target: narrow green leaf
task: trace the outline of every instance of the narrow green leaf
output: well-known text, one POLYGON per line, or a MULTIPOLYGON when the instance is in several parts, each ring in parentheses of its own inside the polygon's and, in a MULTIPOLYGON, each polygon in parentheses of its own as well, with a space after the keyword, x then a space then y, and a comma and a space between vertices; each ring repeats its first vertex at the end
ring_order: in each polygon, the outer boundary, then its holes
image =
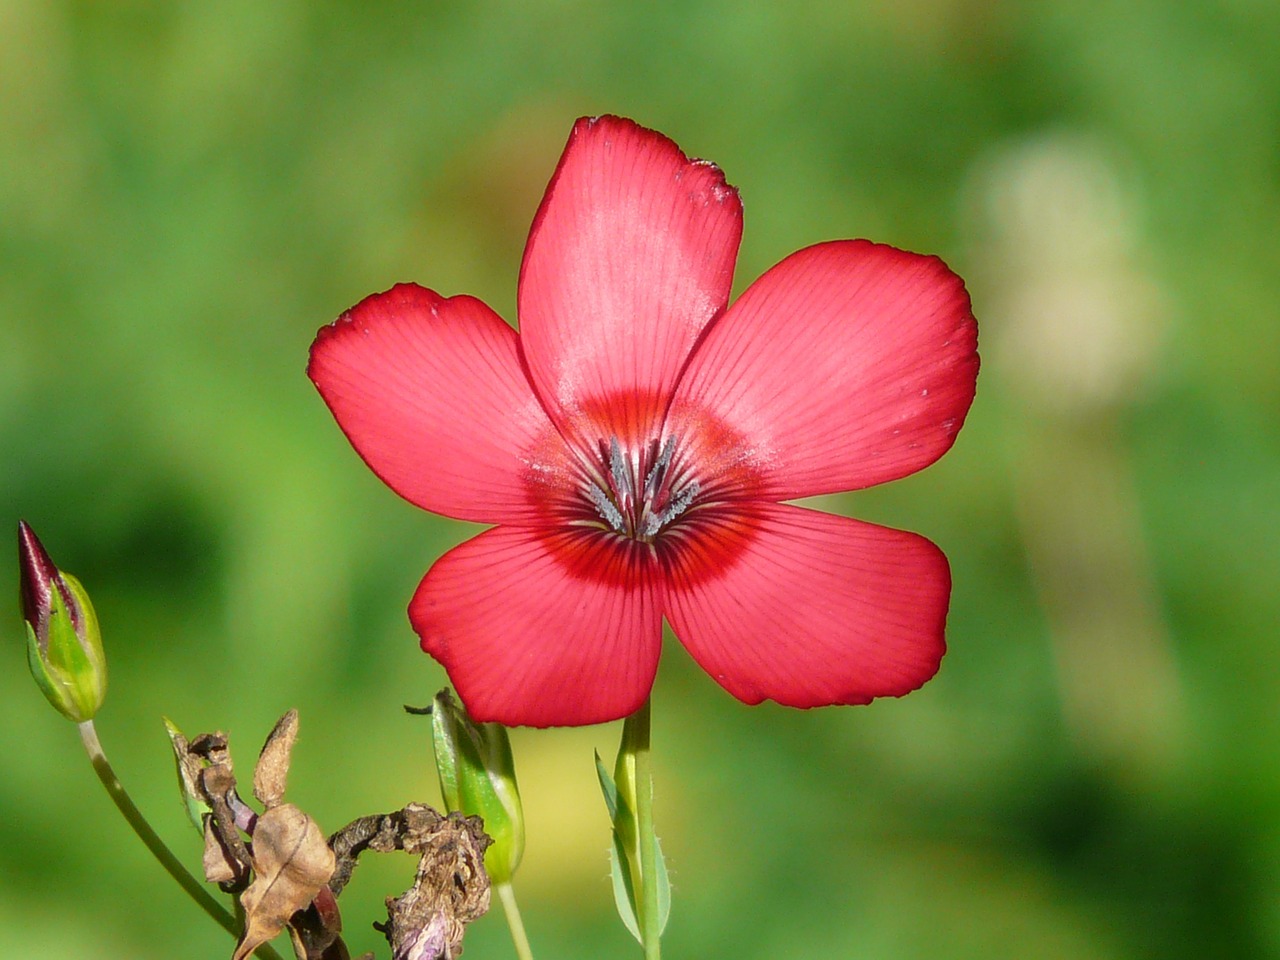
POLYGON ((595 756, 596 768, 611 824, 615 821, 617 810, 617 788, 612 778, 605 768, 597 750, 595 756))
POLYGON ((665 858, 662 852, 659 839, 654 836, 658 911, 658 932, 660 936, 664 931, 669 919, 671 904, 671 888, 665 858))
POLYGON ((641 936, 634 890, 632 883, 630 871, 621 864, 625 856, 620 852, 621 845, 615 832, 609 851, 610 870, 616 909, 623 923, 635 939, 643 946, 643 941, 641 936))
MULTIPOLYGON (((609 852, 611 877, 616 908, 624 924, 636 939, 643 945, 638 917, 641 909, 637 899, 640 880, 639 851, 634 845, 629 847, 623 836, 635 837, 635 820, 627 799, 620 791, 596 751, 595 758, 596 770, 613 829, 609 852)), ((671 902, 671 887, 667 868, 659 840, 655 837, 656 882, 659 920, 659 934, 664 931, 669 919, 671 902)))

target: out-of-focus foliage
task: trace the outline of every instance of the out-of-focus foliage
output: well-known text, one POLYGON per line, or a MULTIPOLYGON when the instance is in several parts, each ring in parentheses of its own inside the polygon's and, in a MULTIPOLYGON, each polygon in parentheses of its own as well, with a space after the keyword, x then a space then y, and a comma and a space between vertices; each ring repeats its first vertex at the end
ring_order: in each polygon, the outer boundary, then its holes
MULTIPOLYGON (((438 3, 74 3, 7 0, 0 8, 0 478, 11 530, 22 515, 95 597, 114 683, 97 725, 118 769, 163 834, 200 860, 175 790, 162 714, 192 733, 219 727, 252 750, 288 706, 302 711, 290 796, 325 828, 436 796, 428 723, 399 708, 427 702, 445 678, 417 649, 403 607, 431 560, 470 531, 401 503, 356 459, 302 373, 314 330, 365 295, 402 279, 480 296, 510 318, 523 236, 575 116, 608 111, 630 115, 722 165, 748 211, 738 288, 799 245, 858 235, 942 255, 969 280, 984 339, 978 401, 953 453, 919 477, 825 505, 933 536, 953 562, 952 648, 937 679, 905 700, 806 713, 734 703, 671 646, 656 685, 657 815, 675 889, 666 947, 673 957, 971 958, 1255 958, 1280 955, 1280 696, 1275 627, 1280 621, 1280 322, 1280 6, 1268 0, 995 2, 919 0, 793 4, 516 2, 438 3)), ((27 676, 15 601, 0 707, 0 953, 31 958, 229 956, 231 941, 184 901, 117 820, 74 742, 27 676)), ((553 958, 624 956, 635 947, 613 915, 592 750, 611 751, 617 729, 514 733, 529 832, 519 889, 536 953, 553 958)), ((367 924, 412 878, 409 858, 366 864, 342 898, 354 949, 379 945, 367 924)), ((471 933, 467 956, 510 956, 502 920, 488 917, 471 933)), ((16 564, 0 565, 0 594, 16 598, 16 564)))

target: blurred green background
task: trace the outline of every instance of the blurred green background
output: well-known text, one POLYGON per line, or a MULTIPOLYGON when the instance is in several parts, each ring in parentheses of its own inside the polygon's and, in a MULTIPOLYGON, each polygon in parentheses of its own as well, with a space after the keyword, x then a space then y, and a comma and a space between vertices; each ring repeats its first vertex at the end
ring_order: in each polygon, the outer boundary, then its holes
MULTIPOLYGON (((89 586, 105 629, 113 681, 98 729, 123 778, 164 835, 198 867, 200 849, 177 804, 162 713, 190 732, 227 729, 243 768, 286 707, 302 711, 290 796, 330 831, 353 817, 437 797, 425 722, 402 714, 441 686, 444 674, 418 650, 403 609, 426 566, 473 528, 420 513, 386 490, 355 457, 302 372, 315 329, 367 294, 404 279, 483 298, 510 319, 527 226, 575 116, 626 113, 722 166, 747 208, 738 289, 796 247, 857 235, 943 256, 968 280, 981 326, 984 364, 975 407, 954 451, 920 476, 823 505, 930 535, 950 555, 955 583, 945 666, 920 693, 864 708, 799 712, 735 703, 669 642, 655 692, 657 818, 676 884, 668 956, 758 958, 1280 958, 1280 558, 1280 6, 1269 0, 1211 2, 902 0, 800 4, 512 2, 442 3, 0 3, 0 475, 9 526, 27 518, 57 560, 89 586)), ((229 957, 231 941, 187 903, 125 830, 88 770, 72 727, 49 710, 27 675, 15 603, 0 686, 0 952, 12 957, 229 957)), ((639 956, 611 908, 604 817, 590 756, 615 750, 619 725, 514 735, 532 834, 517 885, 538 957, 639 956)), ((364 863, 342 899, 353 949, 386 949, 368 925, 413 875, 409 857, 364 863)), ((497 912, 469 934, 468 957, 513 956, 497 912)), ((0 595, 17 595, 13 563, 0 565, 0 595)))

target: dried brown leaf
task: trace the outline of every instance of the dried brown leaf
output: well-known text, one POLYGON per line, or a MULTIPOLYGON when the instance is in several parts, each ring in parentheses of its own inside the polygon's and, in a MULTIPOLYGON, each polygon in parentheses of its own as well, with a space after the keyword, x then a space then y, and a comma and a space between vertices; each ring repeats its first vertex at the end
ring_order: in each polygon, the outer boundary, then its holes
POLYGON ((292 749, 297 738, 298 716, 296 709, 290 709, 277 723, 269 735, 260 754, 254 773, 253 790, 255 796, 266 808, 272 808, 281 802, 285 791, 292 749))
POLYGON ((435 817, 435 823, 420 822, 424 829, 405 837, 404 849, 422 853, 413 886, 400 898, 387 898, 388 922, 383 929, 392 947, 393 960, 451 960, 461 954, 465 927, 486 912, 490 904, 490 882, 483 865, 484 851, 492 841, 484 832, 479 818, 452 814, 445 818, 435 817))
POLYGON ((232 766, 227 735, 221 731, 216 731, 212 733, 201 734, 190 741, 189 748, 191 752, 203 758, 211 764, 225 766, 228 772, 232 772, 232 766))
POLYGON ((236 789, 236 781, 227 736, 220 731, 210 734, 201 734, 190 742, 189 749, 192 754, 204 760, 208 765, 199 770, 199 782, 205 798, 212 805, 216 805, 217 801, 226 799, 236 789))
POLYGON ((342 929, 341 917, 336 898, 331 889, 332 877, 327 885, 321 888, 312 902, 306 909, 294 914, 289 923, 289 931, 293 944, 295 956, 301 960, 350 960, 350 954, 340 936, 342 929))
POLYGON ((255 878, 240 899, 246 915, 245 930, 232 960, 244 960, 261 944, 275 937, 284 927, 294 913, 310 904, 334 871, 335 858, 322 832, 313 820, 292 804, 281 804, 268 810, 258 817, 252 838, 252 856, 255 878))
POLYGON ((233 854, 229 852, 222 840, 213 817, 207 817, 204 824, 204 841, 203 868, 206 881, 213 883, 223 883, 235 880, 241 875, 241 868, 233 854))
POLYGON ((221 731, 211 734, 202 734, 190 742, 190 753, 208 764, 199 771, 199 784, 204 800, 212 810, 211 823, 206 822, 206 870, 211 852, 208 835, 210 829, 217 833, 217 840, 233 865, 236 889, 241 889, 249 877, 250 857, 238 830, 249 826, 248 817, 238 826, 232 800, 240 806, 236 792, 236 782, 227 737, 221 731))

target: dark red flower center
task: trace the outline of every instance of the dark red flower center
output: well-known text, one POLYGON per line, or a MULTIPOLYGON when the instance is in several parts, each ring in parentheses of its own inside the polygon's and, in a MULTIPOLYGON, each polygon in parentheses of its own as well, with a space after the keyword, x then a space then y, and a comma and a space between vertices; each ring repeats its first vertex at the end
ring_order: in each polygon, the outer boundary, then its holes
POLYGON ((596 409, 582 410, 569 431, 548 431, 525 456, 528 495, 545 522, 543 532, 552 550, 577 576, 600 577, 602 551, 629 558, 626 563, 656 561, 667 566, 683 556, 685 580, 728 567, 754 534, 743 525, 749 504, 760 497, 767 454, 701 406, 672 403, 662 417, 645 415, 660 406, 660 399, 630 394, 605 398, 596 409))
POLYGON ((601 523, 616 534, 649 544, 666 528, 693 505, 700 490, 699 481, 686 475, 681 477, 674 464, 678 438, 670 435, 664 440, 653 439, 637 450, 624 446, 615 435, 606 440, 600 439, 598 446, 599 460, 586 471, 583 494, 601 523))

